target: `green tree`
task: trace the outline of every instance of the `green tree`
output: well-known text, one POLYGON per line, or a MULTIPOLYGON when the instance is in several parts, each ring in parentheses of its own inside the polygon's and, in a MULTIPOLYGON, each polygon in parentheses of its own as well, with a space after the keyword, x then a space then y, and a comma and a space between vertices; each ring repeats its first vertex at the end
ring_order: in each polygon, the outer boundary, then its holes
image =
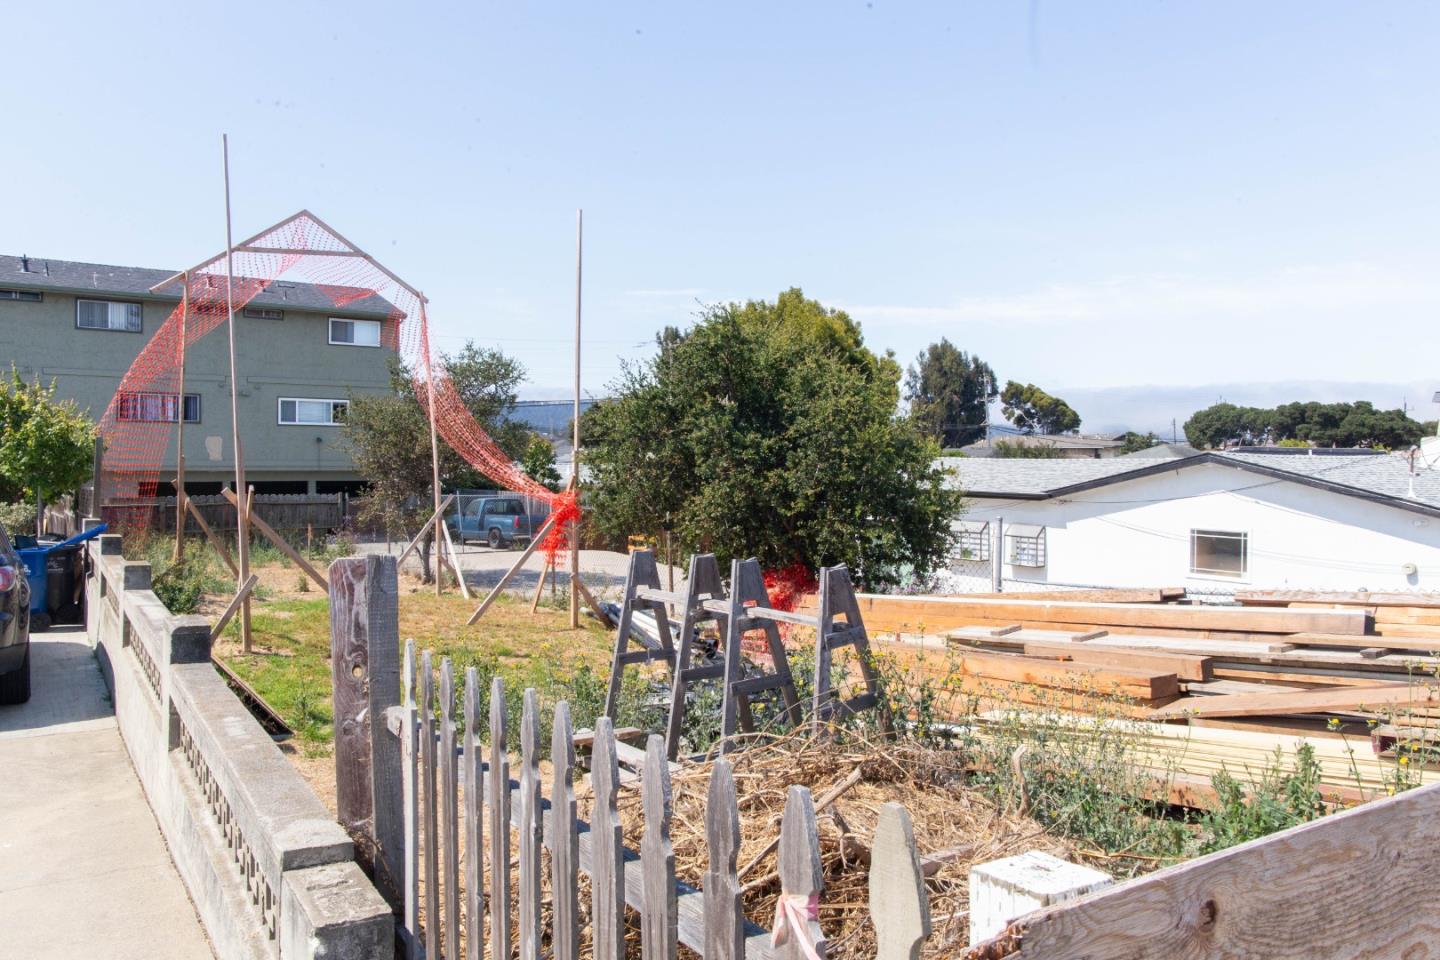
POLYGON ((1077 431, 1081 423, 1079 415, 1062 399, 1050 395, 1033 384, 1022 385, 1015 381, 1008 381, 1000 396, 1004 416, 1025 433, 1055 434, 1077 431))
POLYGON ((956 448, 978 441, 985 436, 989 404, 999 395, 994 371, 985 362, 958 349, 943 337, 939 343, 931 344, 908 370, 905 382, 905 399, 910 403, 910 414, 918 429, 937 439, 943 448, 956 448))
POLYGON ((629 367, 611 390, 613 398, 589 409, 582 420, 589 504, 595 524, 616 538, 670 528, 682 549, 714 552, 723 560, 756 556, 767 567, 848 563, 870 587, 891 584, 910 571, 923 575, 948 560, 953 537, 949 523, 962 506, 960 494, 946 485, 944 471, 934 465, 940 448, 897 413, 900 371, 893 359, 867 350, 858 325, 842 312, 827 309, 792 288, 772 303, 754 301, 710 307, 692 328, 676 336, 650 361, 629 367))
MULTIPOLYGON (((386 395, 351 395, 342 434, 359 472, 370 488, 359 509, 361 521, 382 524, 395 533, 417 526, 432 513, 432 458, 428 417, 417 399, 410 370, 399 359, 391 359, 391 393, 386 395)), ((471 414, 505 452, 518 460, 525 452, 532 434, 523 424, 507 418, 517 400, 516 391, 526 376, 522 364, 500 352, 468 344, 455 355, 444 357, 444 367, 471 414)), ((491 483, 442 440, 439 445, 441 482, 443 487, 482 487, 491 483)), ((427 582, 430 576, 430 544, 434 534, 421 545, 421 562, 427 582)))
POLYGON ((27 383, 12 366, 9 383, 0 380, 0 501, 44 501, 77 488, 92 474, 95 428, 91 420, 70 400, 57 400, 54 380, 46 387, 38 379, 27 383))
POLYGON ((1161 443, 1161 439, 1153 431, 1142 434, 1132 431, 1127 431, 1123 436, 1120 451, 1121 455, 1132 453, 1151 448, 1161 443))
POLYGON ((998 440, 994 443, 993 455, 997 458, 1038 459, 1058 459, 1063 458, 1064 454, 1054 443, 1026 443, 1015 441, 998 440))
POLYGON ((560 491, 561 477, 557 469, 554 448, 545 438, 537 434, 532 434, 520 458, 521 467, 530 478, 537 481, 552 491, 560 491))
POLYGON ((1417 442, 1425 433, 1425 427, 1400 409, 1380 410, 1368 401, 1325 403, 1311 401, 1282 404, 1272 409, 1248 407, 1220 403, 1196 412, 1185 424, 1186 438, 1197 447, 1217 448, 1228 442, 1258 444, 1297 441, 1319 447, 1353 447, 1402 449, 1417 442))

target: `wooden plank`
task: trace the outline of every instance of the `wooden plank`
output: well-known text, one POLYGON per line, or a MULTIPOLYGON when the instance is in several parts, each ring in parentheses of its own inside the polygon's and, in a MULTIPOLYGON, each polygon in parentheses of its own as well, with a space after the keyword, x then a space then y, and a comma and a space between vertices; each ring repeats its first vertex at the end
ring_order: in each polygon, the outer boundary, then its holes
POLYGON ((510 828, 511 794, 508 768, 505 693, 503 680, 497 676, 492 681, 489 710, 490 758, 486 793, 489 801, 490 937, 492 957, 511 957, 510 902, 510 828))
POLYGON ((439 508, 434 511, 412 541, 406 546, 398 556, 396 562, 398 568, 404 561, 419 545, 422 539, 439 517, 441 517, 448 506, 454 500, 454 494, 446 496, 442 501, 439 508))
POLYGON ((495 585, 468 619, 467 625, 472 625, 477 622, 488 608, 498 597, 504 588, 543 541, 545 537, 553 526, 557 515, 552 513, 532 538, 518 558, 495 585))
POLYGON ((816 819, 809 789, 799 785, 789 787, 782 820, 779 859, 781 895, 774 938, 779 960, 804 960, 814 957, 824 960, 827 954, 827 944, 814 907, 824 887, 816 819))
POLYGON ((950 598, 940 597, 899 597, 861 593, 857 597, 866 623, 874 629, 890 630, 921 623, 931 630, 962 626, 976 617, 1011 622, 1044 621, 1086 624, 1093 628, 1113 626, 1136 628, 1155 627, 1269 633, 1317 632, 1360 635, 1366 632, 1369 618, 1359 610, 1293 610, 1286 608, 1230 607, 1070 602, 1046 600, 950 598))
POLYGON ((966 651, 950 661, 955 671, 963 675, 1085 692, 1118 693, 1144 699, 1158 699, 1178 694, 1178 681, 1175 673, 1054 660, 1006 654, 994 654, 966 651))
POLYGON ((459 826, 457 800, 458 790, 458 763, 454 714, 455 693, 452 660, 445 656, 441 663, 440 696, 440 727, 441 809, 443 845, 443 896, 445 957, 459 957, 460 931, 459 913, 460 895, 459 872, 459 826))
POLYGON ((1181 718, 1187 716, 1206 717, 1272 715, 1288 715, 1372 707, 1434 704, 1436 700, 1426 695, 1424 689, 1406 684, 1388 684, 1383 686, 1347 687, 1317 690, 1289 691, 1264 694, 1253 693, 1218 696, 1187 697, 1155 710, 1151 719, 1181 718))
POLYGON ((745 956, 745 924, 736 867, 741 838, 736 792, 731 764, 722 757, 713 764, 707 794, 705 825, 708 864, 703 883, 703 955, 706 960, 742 960, 745 956))
POLYGON ((1286 638, 1289 642, 1299 645, 1361 649, 1374 648, 1421 653, 1431 653, 1440 648, 1440 641, 1421 637, 1387 636, 1372 635, 1360 636, 1301 633, 1291 635, 1286 638))
POLYGON ((1440 610, 1440 597, 1412 593, 1394 592, 1371 592, 1365 591, 1345 592, 1290 590, 1236 592, 1235 600, 1243 605, 1283 606, 1303 602, 1372 607, 1388 606, 1424 610, 1440 610))
POLYGON ((1073 644, 1025 643, 1023 650, 1027 657, 1057 657, 1095 665, 1174 673, 1180 680, 1201 681, 1211 679, 1211 658, 1178 654, 1150 653, 1121 648, 1094 648, 1087 645, 1073 644))
POLYGON ((594 960, 623 960, 625 952, 624 936, 625 932, 624 919, 625 895, 622 828, 617 809, 619 773, 612 722, 608 716, 597 717, 595 746, 591 762, 592 772, 591 779, 595 800, 590 832, 592 851, 591 869, 593 952, 594 960))
POLYGON ((416 668, 414 639, 407 639, 404 647, 401 744, 403 823, 404 846, 403 851, 403 925, 406 960, 418 960, 421 954, 419 936, 419 857, 420 853, 419 778, 419 719, 416 704, 416 668))
POLYGON ((434 723, 434 682, 431 652, 427 649, 421 656, 420 677, 421 702, 420 711, 420 727, 422 804, 424 811, 425 852, 424 857, 425 883, 425 910, 424 937, 426 957, 440 957, 441 927, 439 922, 440 906, 437 781, 437 762, 434 723))
POLYGON ((997 593, 967 593, 945 595, 951 598, 962 599, 1003 599, 1052 600, 1064 602, 1147 603, 1156 604, 1185 598, 1186 590, 1182 587, 1160 588, 1102 588, 1067 590, 1032 591, 997 593))
POLYGON ((675 857, 671 836, 672 800, 670 765, 667 760, 664 737, 651 735, 648 741, 641 787, 645 826, 640 853, 645 889, 641 913, 641 943, 643 960, 676 960, 678 952, 678 914, 675 857))
POLYGON ((543 835, 551 852, 552 944, 554 960, 580 960, 580 916, 578 890, 579 840, 573 779, 575 750, 568 702, 562 701, 555 706, 551 746, 552 778, 550 830, 543 835))
POLYGON ((252 573, 239 588, 220 615, 211 630, 210 638, 212 642, 220 637, 228 624, 235 614, 249 597, 254 589, 258 584, 258 576, 252 573))
POLYGON ((239 566, 229 551, 210 526, 194 503, 193 498, 186 496, 184 500, 186 509, 193 515, 202 532, 212 547, 231 570, 232 575, 239 577, 239 566))
POLYGON ((483 854, 484 826, 484 762, 480 739, 480 693, 478 672, 476 666, 468 666, 466 670, 463 713, 464 727, 463 763, 465 787, 464 817, 466 842, 465 873, 466 960, 484 960, 483 854))
POLYGON ((1249 655, 1253 656, 1286 652, 1295 649, 1294 644, 1277 639, 1262 641, 1225 640, 1190 637, 1156 636, 1137 634, 1112 634, 1077 642, 1075 632, 1028 629, 998 638, 992 637, 981 627, 964 627, 946 632, 946 639, 960 644, 1019 649, 1029 642, 1084 645, 1098 647, 1186 653, 1200 656, 1249 655))
MULTIPOLYGON (((328 591, 329 585, 326 579, 286 541, 260 517, 247 508, 247 523, 254 526, 323 590, 328 591)), ((235 494, 227 488, 222 488, 222 494, 234 505, 239 505, 235 494)))
POLYGON ((1440 788, 1437 784, 1385 798, 1211 855, 1192 860, 1077 901, 1021 918, 1010 929, 1023 960, 1053 960, 1081 956, 1125 960, 1158 957, 1186 960, 1223 956, 1240 960, 1267 958, 1430 957, 1440 939, 1440 886, 1432 882, 1433 864, 1440 851, 1440 788), (1365 909, 1340 909, 1332 897, 1315 895, 1316 890, 1365 889, 1365 909))
POLYGON ((542 852, 543 848, 540 771, 539 766, 540 742, 540 724, 537 695, 533 687, 524 690, 521 726, 521 768, 517 830, 519 839, 518 887, 519 915, 519 960, 541 960, 541 946, 542 852))
POLYGON ((452 538, 447 525, 442 524, 438 527, 443 535, 446 558, 459 587, 463 597, 467 600, 471 599, 471 594, 465 579, 452 538))
POLYGON ((902 804, 886 803, 881 808, 872 843, 868 882, 870 915, 877 937, 876 960, 919 960, 921 946, 932 932, 925 878, 916 847, 910 815, 902 804))
MULTIPOLYGON (((382 719, 387 709, 399 705, 401 664, 398 631, 398 596, 394 563, 389 557, 371 556, 339 559, 330 567, 334 578, 329 596, 337 818, 356 841, 357 859, 393 908, 403 904, 405 836, 403 818, 404 804, 400 742, 385 729, 382 719)), ((253 573, 246 583, 252 585, 258 580, 253 573)))

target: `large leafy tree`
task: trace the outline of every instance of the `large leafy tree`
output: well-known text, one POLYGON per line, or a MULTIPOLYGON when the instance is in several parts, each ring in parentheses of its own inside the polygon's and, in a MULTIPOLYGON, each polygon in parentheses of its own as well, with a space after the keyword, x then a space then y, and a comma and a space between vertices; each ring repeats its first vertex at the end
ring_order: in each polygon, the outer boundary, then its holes
POLYGON ((984 439, 988 417, 988 405, 999 395, 996 377, 989 365, 976 356, 970 356, 943 338, 940 342, 930 345, 907 371, 905 382, 905 399, 910 403, 910 414, 917 428, 937 439, 945 449, 959 447, 984 439))
POLYGON ((940 448, 897 413, 900 370, 894 359, 866 349, 859 326, 842 312, 827 309, 792 288, 773 302, 733 303, 709 308, 690 330, 662 333, 658 356, 628 368, 612 389, 613 398, 588 410, 582 422, 588 498, 594 523, 613 536, 671 530, 683 549, 713 551, 723 560, 756 556, 767 566, 850 564, 870 586, 893 583, 909 569, 923 575, 948 559, 952 538, 950 523, 961 507, 960 493, 946 486, 944 472, 934 464, 940 448))
POLYGON ((1351 403, 1293 402, 1270 408, 1243 407, 1227 403, 1219 403, 1196 412, 1185 422, 1184 429, 1188 440, 1197 447, 1218 448, 1229 442, 1252 444, 1294 442, 1323 447, 1362 447, 1396 449, 1416 443, 1425 433, 1425 427, 1400 409, 1380 410, 1367 400, 1351 403))
MULTIPOLYGON (((369 494, 359 508, 362 521, 382 524, 396 533, 416 526, 432 513, 432 458, 428 419, 414 392, 412 373, 399 359, 391 360, 392 393, 384 395, 351 395, 343 435, 360 475, 369 483, 369 494)), ((518 387, 526 379, 523 365, 503 353, 468 343, 456 355, 444 357, 445 368, 471 414, 506 453, 518 460, 524 455, 532 435, 525 425, 507 418, 516 405, 518 387)), ((442 440, 439 445, 441 481, 445 487, 479 487, 491 484, 442 440)), ((428 580, 430 537, 422 545, 421 562, 428 580)))
POLYGON ((1003 413, 1015 426, 1027 433, 1057 434, 1078 430, 1081 420, 1078 414, 1062 399, 1052 396, 1033 384, 1022 385, 1015 381, 1008 381, 1001 395, 1003 413))
POLYGON ((70 400, 57 400, 55 382, 45 385, 37 379, 28 383, 12 368, 9 382, 0 379, 0 502, 46 500, 75 489, 90 476, 93 466, 95 428, 90 419, 70 400))

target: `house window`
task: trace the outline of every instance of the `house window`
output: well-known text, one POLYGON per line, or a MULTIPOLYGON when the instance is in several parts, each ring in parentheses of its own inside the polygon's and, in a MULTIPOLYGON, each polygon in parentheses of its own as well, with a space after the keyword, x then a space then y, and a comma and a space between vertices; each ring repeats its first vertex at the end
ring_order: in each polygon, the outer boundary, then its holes
POLYGON ((142 332, 142 306, 138 303, 82 299, 76 299, 76 323, 78 328, 134 332, 142 332))
POLYGON ((1046 548, 1045 527, 1041 525, 1025 524, 1013 524, 1004 530, 1007 549, 1007 561, 1015 566, 1036 567, 1046 566, 1046 548))
POLYGON ((371 320, 352 320, 331 318, 329 322, 329 343, 333 345, 345 345, 375 347, 380 347, 381 322, 371 320))
POLYGON ((296 398, 280 398, 278 422, 283 425, 310 425, 335 426, 343 423, 349 404, 349 400, 296 398))
POLYGON ((991 541, 990 525, 988 521, 961 521, 958 525, 959 536, 957 541, 958 559, 968 561, 989 561, 991 557, 991 541))
POLYGON ((279 308, 246 306, 243 310, 243 314, 244 318, 274 320, 284 320, 284 310, 279 308))
MULTIPOLYGON (((129 421, 175 423, 177 416, 177 393, 125 392, 118 395, 117 410, 117 420, 129 421)), ((199 395, 187 393, 184 397, 184 423, 200 423, 201 400, 199 395)))
POLYGON ((1191 530, 1191 573, 1216 576, 1241 577, 1246 575, 1248 562, 1248 533, 1207 530, 1191 530))
POLYGON ((0 300, 11 300, 35 302, 40 302, 43 298, 42 292, 10 289, 0 289, 0 300))

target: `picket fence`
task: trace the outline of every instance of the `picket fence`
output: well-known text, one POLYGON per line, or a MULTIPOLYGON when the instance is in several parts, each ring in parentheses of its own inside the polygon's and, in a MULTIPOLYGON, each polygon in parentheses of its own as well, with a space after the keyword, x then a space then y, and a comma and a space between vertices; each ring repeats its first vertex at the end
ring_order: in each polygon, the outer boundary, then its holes
MULTIPOLYGON (((393 734, 400 736, 404 802, 403 933, 409 958, 461 958, 475 959, 510 956, 517 945, 519 960, 578 960, 583 946, 579 874, 589 876, 590 951, 595 960, 619 960, 626 954, 626 907, 638 913, 641 949, 646 960, 673 960, 682 942, 711 960, 824 958, 825 940, 817 920, 823 882, 815 809, 808 787, 789 787, 779 839, 780 910, 776 918, 778 937, 744 919, 737 876, 740 824, 732 768, 725 759, 715 761, 708 788, 705 829, 709 860, 702 891, 678 881, 671 839, 671 781, 663 736, 649 736, 639 782, 645 826, 638 853, 624 847, 617 803, 622 784, 619 745, 610 719, 598 719, 592 741, 590 782, 595 811, 589 824, 577 818, 575 736, 567 702, 554 706, 549 798, 542 791, 540 713, 534 689, 523 691, 518 780, 511 780, 506 746, 506 691, 499 677, 491 681, 487 747, 481 744, 480 685, 474 666, 465 670, 462 723, 454 717, 455 678, 450 658, 440 660, 437 683, 432 655, 407 640, 404 657, 404 703, 386 719, 393 734), (542 848, 550 852, 548 895, 542 891, 542 848)), ((913 958, 929 931, 927 895, 908 811, 897 803, 882 809, 872 853, 870 903, 882 960, 913 958)))

